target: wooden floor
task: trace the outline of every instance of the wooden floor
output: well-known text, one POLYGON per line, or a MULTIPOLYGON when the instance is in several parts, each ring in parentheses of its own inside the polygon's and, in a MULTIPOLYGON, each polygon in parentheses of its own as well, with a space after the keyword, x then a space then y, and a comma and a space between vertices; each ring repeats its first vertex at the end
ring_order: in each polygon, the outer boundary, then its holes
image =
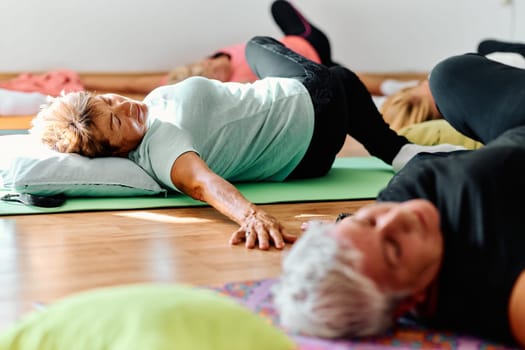
MULTIPOLYGON (((185 208, 52 214, 11 216, 0 216, 0 329, 6 326, 41 303, 49 303, 73 293, 97 287, 146 282, 177 283, 217 286, 229 282, 275 277, 279 275, 281 259, 289 247, 282 251, 273 249, 269 251, 249 250, 241 246, 229 247, 228 238, 238 226, 211 208, 185 208)), ((343 201, 311 203, 268 205, 261 206, 280 220, 290 232, 299 234, 300 223, 311 219, 332 220, 341 212, 354 210, 371 201, 343 201)), ((367 155, 366 151, 356 142, 349 138, 339 156, 367 155)))
MULTIPOLYGON (((132 283, 149 282, 173 283, 178 282, 202 285, 220 285, 227 282, 276 277, 280 271, 280 263, 283 252, 274 249, 269 251, 249 250, 241 246, 230 247, 227 243, 230 234, 237 226, 211 208, 142 210, 3 217, 0 221, 0 327, 5 326, 33 307, 35 303, 49 303, 72 293, 98 287, 132 283)), ((337 214, 343 211, 354 211, 367 201, 349 201, 344 202, 267 205, 262 207, 280 219, 291 232, 297 232, 301 222, 311 219, 334 219, 337 214)))

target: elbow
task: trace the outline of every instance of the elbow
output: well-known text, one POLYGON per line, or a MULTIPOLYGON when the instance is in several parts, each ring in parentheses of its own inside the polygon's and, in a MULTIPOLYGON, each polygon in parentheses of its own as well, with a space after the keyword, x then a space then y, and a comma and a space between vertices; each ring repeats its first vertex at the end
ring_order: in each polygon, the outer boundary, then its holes
POLYGON ((175 185, 179 190, 193 199, 201 201, 205 201, 206 194, 205 196, 207 186, 205 181, 198 179, 193 179, 190 181, 175 183, 175 185))
POLYGON ((201 201, 206 201, 204 200, 205 196, 204 194, 205 192, 205 186, 203 183, 199 182, 195 181, 197 182, 192 182, 192 183, 185 186, 178 186, 179 189, 185 194, 189 196, 193 199, 201 201))
POLYGON ((180 191, 194 199, 197 200, 206 202, 206 198, 213 182, 214 173, 210 171, 204 162, 195 154, 191 152, 187 152, 179 157, 172 166, 171 173, 171 180, 174 186, 180 191))

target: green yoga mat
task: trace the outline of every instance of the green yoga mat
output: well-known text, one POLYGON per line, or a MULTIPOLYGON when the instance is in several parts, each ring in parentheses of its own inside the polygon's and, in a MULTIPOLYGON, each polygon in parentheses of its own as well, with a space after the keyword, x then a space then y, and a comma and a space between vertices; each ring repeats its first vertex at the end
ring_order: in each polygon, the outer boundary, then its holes
MULTIPOLYGON (((337 158, 331 171, 325 176, 320 178, 279 182, 240 183, 235 185, 251 202, 258 204, 343 200, 375 198, 380 190, 384 187, 394 174, 392 168, 377 158, 371 157, 355 157, 351 158, 337 158)), ((166 196, 83 198, 69 198, 62 206, 55 208, 44 208, 9 202, 0 201, 0 215, 18 215, 86 211, 121 210, 130 209, 203 206, 207 204, 192 199, 184 195, 173 193, 166 196)), ((0 191, 0 196, 9 191, 4 189, 0 191)))

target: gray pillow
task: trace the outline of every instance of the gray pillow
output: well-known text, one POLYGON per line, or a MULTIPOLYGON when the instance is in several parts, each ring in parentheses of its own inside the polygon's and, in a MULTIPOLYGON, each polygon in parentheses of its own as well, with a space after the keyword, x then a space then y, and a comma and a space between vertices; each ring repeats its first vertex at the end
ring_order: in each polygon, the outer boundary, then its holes
POLYGON ((11 135, 7 136, 0 136, 0 150, 12 150, 0 161, 0 174, 3 183, 3 187, 17 192, 48 196, 62 194, 72 197, 111 197, 151 195, 165 192, 154 179, 147 174, 143 169, 127 158, 110 157, 102 158, 89 158, 74 154, 64 154, 48 150, 30 135, 11 135))

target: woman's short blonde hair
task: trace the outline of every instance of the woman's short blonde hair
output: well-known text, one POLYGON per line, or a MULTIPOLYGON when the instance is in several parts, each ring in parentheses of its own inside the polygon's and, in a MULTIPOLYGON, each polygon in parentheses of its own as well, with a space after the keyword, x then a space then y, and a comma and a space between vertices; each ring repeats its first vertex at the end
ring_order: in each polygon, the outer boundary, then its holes
POLYGON ((45 145, 56 151, 64 153, 77 153, 88 157, 107 156, 111 155, 116 151, 114 147, 111 147, 107 140, 100 140, 95 137, 94 130, 96 126, 93 121, 98 114, 94 102, 94 94, 90 92, 82 91, 80 92, 74 92, 55 97, 49 97, 47 103, 41 106, 41 110, 33 120, 32 123, 31 134, 37 135, 45 145))
POLYGON ((368 336, 382 334, 390 328, 394 321, 394 312, 400 303, 409 293, 400 293, 389 295, 380 291, 372 280, 357 271, 356 267, 360 264, 362 253, 353 247, 341 244, 328 233, 333 225, 311 222, 307 231, 294 245, 283 261, 283 272, 279 281, 273 288, 274 301, 280 316, 280 323, 291 331, 313 336, 328 338, 368 336))
POLYGON ((417 87, 407 87, 387 97, 380 109, 382 115, 385 121, 390 125, 391 129, 398 131, 403 128, 410 125, 423 122, 428 120, 439 119, 440 116, 433 115, 432 108, 432 99, 417 93, 417 87))

